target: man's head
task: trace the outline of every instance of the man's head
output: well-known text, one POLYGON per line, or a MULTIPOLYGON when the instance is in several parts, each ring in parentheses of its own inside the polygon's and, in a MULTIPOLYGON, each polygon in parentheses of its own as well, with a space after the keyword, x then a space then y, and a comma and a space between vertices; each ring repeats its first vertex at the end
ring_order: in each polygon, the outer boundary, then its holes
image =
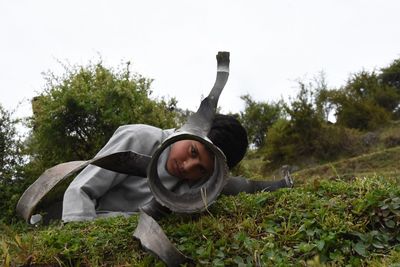
MULTIPOLYGON (((199 142, 194 140, 182 140, 173 144, 166 165, 167 171, 171 174, 179 178, 191 180, 197 180, 212 175, 214 168, 214 156, 210 150, 206 148, 206 146, 199 142)), ((245 154, 248 146, 247 133, 246 131, 240 123, 234 116, 228 115, 217 114, 213 121, 208 137, 213 143, 215 145, 220 148, 227 158, 227 164, 230 169, 237 165, 241 161, 245 154)))
POLYGON ((209 132, 208 137, 225 155, 227 159, 227 164, 230 170, 239 163, 243 158, 247 150, 248 144, 247 132, 235 116, 230 115, 216 114, 209 132))

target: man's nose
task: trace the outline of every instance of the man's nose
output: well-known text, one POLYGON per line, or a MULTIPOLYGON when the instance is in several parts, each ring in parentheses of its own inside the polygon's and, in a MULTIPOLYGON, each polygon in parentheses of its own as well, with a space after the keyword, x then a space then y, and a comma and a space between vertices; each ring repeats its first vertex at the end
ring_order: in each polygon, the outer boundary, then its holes
POLYGON ((192 170, 196 168, 199 164, 200 163, 198 159, 196 158, 191 158, 187 160, 186 159, 184 166, 185 171, 187 172, 192 170))

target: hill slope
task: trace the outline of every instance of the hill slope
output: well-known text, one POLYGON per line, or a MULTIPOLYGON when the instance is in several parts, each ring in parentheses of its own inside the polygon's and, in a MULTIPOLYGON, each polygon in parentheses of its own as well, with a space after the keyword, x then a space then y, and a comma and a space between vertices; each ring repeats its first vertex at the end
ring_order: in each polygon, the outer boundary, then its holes
MULTIPOLYGON (((303 170, 294 173, 297 183, 295 189, 284 189, 271 193, 265 192, 252 195, 243 194, 233 197, 223 196, 210 208, 210 212, 194 217, 171 215, 159 222, 174 244, 184 253, 193 258, 198 266, 285 266, 290 265, 301 266, 326 264, 330 266, 358 265, 379 266, 387 266, 400 261, 400 173, 399 168, 400 146, 348 159, 303 170)), ((121 218, 100 219, 92 222, 72 223, 64 225, 57 223, 50 226, 29 227, 23 224, 2 227, 0 243, 0 266, 39 264, 70 266, 80 265, 97 266, 107 265, 126 266, 146 266, 163 265, 158 260, 141 249, 139 243, 131 237, 137 223, 137 216, 130 218, 121 218)))
POLYGON ((298 180, 303 180, 311 178, 334 178, 332 177, 341 178, 349 178, 357 176, 361 177, 373 175, 377 174, 389 177, 395 177, 400 175, 400 147, 395 147, 393 148, 385 149, 351 158, 338 161, 321 165, 315 167, 307 168, 297 172, 294 176, 298 178, 298 180))

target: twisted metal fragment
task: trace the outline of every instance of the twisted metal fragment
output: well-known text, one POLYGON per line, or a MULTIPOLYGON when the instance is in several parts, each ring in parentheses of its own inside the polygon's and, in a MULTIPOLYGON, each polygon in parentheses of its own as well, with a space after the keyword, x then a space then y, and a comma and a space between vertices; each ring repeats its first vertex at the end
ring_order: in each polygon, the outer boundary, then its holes
MULTIPOLYGON (((22 195, 19 200, 16 207, 16 212, 28 222, 37 207, 42 202, 46 202, 46 198, 52 195, 54 199, 61 197, 57 193, 55 197, 51 192, 58 192, 61 186, 65 189, 68 184, 64 185, 71 176, 91 164, 110 170, 135 176, 146 176, 146 170, 151 158, 145 155, 130 151, 122 151, 99 157, 86 161, 74 161, 60 164, 48 169, 32 184, 28 188, 22 195)), ((53 198, 48 200, 51 205, 53 198)), ((61 219, 59 218, 47 218, 50 219, 61 219)))
POLYGON ((178 250, 175 247, 169 240, 162 229, 158 224, 152 217, 142 211, 140 212, 139 221, 137 227, 134 232, 133 236, 139 240, 144 248, 157 256, 169 266, 178 266, 184 263, 189 263, 194 261, 192 259, 187 257, 178 250))
POLYGON ((185 124, 172 135, 167 138, 156 151, 153 155, 148 171, 149 185, 155 198, 163 205, 175 212, 182 213, 191 213, 203 211, 207 206, 214 202, 222 190, 228 177, 228 169, 225 156, 222 151, 211 142, 206 136, 210 130, 216 111, 219 97, 227 81, 229 74, 229 52, 219 52, 217 56, 217 76, 214 85, 209 94, 202 102, 197 112, 190 116, 185 124), (160 179, 157 172, 157 165, 159 157, 164 150, 175 142, 190 139, 198 141, 203 144, 214 153, 216 161, 214 173, 201 187, 193 189, 183 194, 177 194, 165 188, 160 179), (207 192, 206 200, 202 194, 202 190, 207 192))

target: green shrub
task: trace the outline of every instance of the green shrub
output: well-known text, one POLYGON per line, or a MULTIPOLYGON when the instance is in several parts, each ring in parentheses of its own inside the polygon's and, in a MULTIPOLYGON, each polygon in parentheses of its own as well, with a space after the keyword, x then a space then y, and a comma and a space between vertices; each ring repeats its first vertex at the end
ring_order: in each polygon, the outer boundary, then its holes
POLYGON ((245 110, 240 115, 240 119, 248 134, 249 142, 253 144, 256 148, 262 147, 265 141, 265 137, 269 129, 273 123, 279 119, 282 115, 283 108, 282 107, 282 103, 278 102, 279 103, 270 102, 272 103, 261 102, 257 102, 252 99, 250 95, 244 95, 240 98, 245 101, 245 110))
POLYGON ((33 131, 28 144, 35 165, 42 167, 49 167, 62 162, 92 158, 108 140, 119 126, 126 124, 140 123, 153 125, 163 128, 171 128, 175 126, 175 117, 174 108, 176 103, 174 99, 167 103, 162 99, 151 99, 151 80, 130 72, 130 63, 126 63, 126 68, 119 70, 108 69, 100 62, 96 64, 67 68, 65 74, 58 77, 51 73, 46 74, 47 83, 45 90, 32 100, 33 117, 29 121, 33 131))
POLYGON ((363 130, 371 130, 376 129, 386 124, 390 121, 390 114, 383 108, 369 101, 357 101, 348 99, 341 103, 337 110, 337 124, 345 127, 358 129, 363 130))
POLYGON ((387 148, 398 146, 400 146, 400 127, 391 127, 393 128, 386 129, 382 134, 380 138, 381 138, 384 145, 387 148))
POLYGON ((362 153, 365 149, 362 144, 361 139, 362 134, 358 131, 354 129, 350 129, 343 127, 331 124, 324 124, 321 128, 318 138, 314 139, 313 145, 315 146, 315 150, 314 157, 315 157, 321 160, 333 160, 341 157, 348 156, 354 156, 362 153))
POLYGON ((277 167, 284 164, 290 164, 303 163, 312 160, 319 162, 323 162, 329 160, 334 160, 343 157, 354 156, 366 151, 367 147, 362 142, 362 133, 357 130, 343 127, 331 124, 321 124, 318 132, 316 132, 316 136, 307 142, 303 136, 295 129, 290 121, 281 119, 277 121, 270 129, 267 136, 268 142, 261 151, 260 154, 264 155, 267 160, 267 169, 277 167))
POLYGON ((292 130, 290 126, 290 121, 284 119, 280 119, 275 122, 269 130, 266 138, 268 141, 265 145, 261 150, 265 157, 268 160, 267 165, 269 162, 271 166, 277 166, 286 163, 291 162, 295 159, 298 154, 298 151, 296 146, 296 142, 292 142, 296 137, 292 136, 292 130))
POLYGON ((0 105, 0 200, 0 222, 8 222, 15 221, 15 207, 20 195, 26 186, 26 182, 23 178, 23 169, 24 163, 22 150, 22 141, 16 130, 17 120, 12 119, 11 113, 7 111, 0 105))
POLYGON ((265 156, 268 161, 267 164, 267 168, 274 167, 291 162, 296 162, 299 157, 314 155, 316 149, 314 142, 320 133, 323 122, 322 114, 317 109, 313 102, 314 101, 313 92, 304 84, 300 83, 300 90, 297 96, 293 99, 291 103, 283 106, 288 117, 287 119, 278 119, 267 132, 266 143, 261 150, 265 152, 265 156))

